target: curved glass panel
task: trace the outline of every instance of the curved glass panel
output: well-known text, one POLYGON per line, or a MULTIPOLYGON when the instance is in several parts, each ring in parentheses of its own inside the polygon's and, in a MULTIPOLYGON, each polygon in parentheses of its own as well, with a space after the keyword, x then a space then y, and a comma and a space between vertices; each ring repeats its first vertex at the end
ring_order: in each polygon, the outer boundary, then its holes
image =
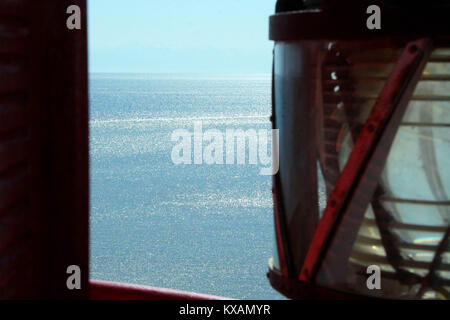
MULTIPOLYGON (((326 275, 326 270, 321 270, 317 278, 320 285, 327 286, 340 290, 391 298, 450 298, 450 254, 448 243, 441 243, 450 223, 450 80, 450 64, 432 62, 438 55, 442 55, 442 51, 435 51, 425 69, 422 77, 415 90, 394 141, 384 168, 381 180, 367 210, 356 240, 347 266, 335 266, 346 271, 334 274, 332 279, 326 275), (381 289, 372 291, 367 285, 368 274, 367 268, 374 265, 381 269, 381 289)), ((343 169, 351 151, 356 137, 350 128, 363 124, 371 109, 370 102, 360 104, 360 113, 340 125, 340 138, 336 143, 336 152, 339 159, 339 171, 343 169)), ((378 92, 382 86, 382 84, 356 86, 356 91, 360 90, 355 96, 369 96, 371 91, 378 92)), ((365 77, 372 69, 378 76, 387 75, 380 71, 380 66, 375 63, 371 68, 359 69, 355 77, 365 77)), ((342 237, 344 231, 337 231, 336 238, 342 237)), ((370 58, 370 54, 366 53, 366 58, 370 58)))
MULTIPOLYGON (((353 223, 348 216, 342 220, 347 229, 339 228, 333 239, 344 239, 349 226, 357 232, 356 240, 348 244, 350 255, 341 265, 329 265, 325 257, 316 277, 316 284, 341 291, 387 298, 450 298, 450 256, 449 241, 444 239, 450 224, 450 100, 450 50, 436 49, 432 54, 418 83, 395 138, 381 177, 361 222, 353 223), (380 269, 380 289, 372 289, 368 287, 369 269, 374 266, 380 269)), ((275 46, 274 81, 274 121, 280 135, 280 169, 274 186, 280 201, 276 205, 285 227, 285 256, 276 256, 271 261, 271 268, 279 271, 283 259, 292 266, 290 277, 298 277, 313 234, 331 193, 353 149, 356 140, 401 52, 401 48, 388 48, 385 43, 362 44, 341 42, 324 44, 310 41, 298 42, 277 42, 275 46)), ((328 255, 339 256, 342 248, 335 246, 328 255)))

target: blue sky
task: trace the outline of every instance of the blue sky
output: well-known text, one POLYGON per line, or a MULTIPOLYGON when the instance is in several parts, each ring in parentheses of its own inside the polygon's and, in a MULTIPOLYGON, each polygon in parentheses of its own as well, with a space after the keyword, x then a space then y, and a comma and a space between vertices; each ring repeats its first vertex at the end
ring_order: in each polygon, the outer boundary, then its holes
POLYGON ((274 12, 275 0, 127 0, 88 0, 89 59, 89 68, 91 72, 122 72, 239 73, 271 73, 271 54, 273 43, 268 40, 268 17, 274 12))

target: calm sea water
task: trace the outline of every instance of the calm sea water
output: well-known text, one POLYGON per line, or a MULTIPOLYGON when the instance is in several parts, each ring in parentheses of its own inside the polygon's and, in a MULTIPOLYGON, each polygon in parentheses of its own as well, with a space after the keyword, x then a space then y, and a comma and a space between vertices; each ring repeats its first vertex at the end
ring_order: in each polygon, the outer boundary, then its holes
POLYGON ((271 176, 259 176, 260 165, 173 165, 171 158, 171 150, 175 143, 170 140, 174 129, 193 130, 194 121, 202 120, 204 130, 211 128, 270 129, 270 75, 223 76, 212 75, 90 74, 91 236, 91 278, 173 288, 244 299, 277 299, 282 297, 271 288, 266 277, 268 259, 272 256, 273 238, 271 187, 271 176))

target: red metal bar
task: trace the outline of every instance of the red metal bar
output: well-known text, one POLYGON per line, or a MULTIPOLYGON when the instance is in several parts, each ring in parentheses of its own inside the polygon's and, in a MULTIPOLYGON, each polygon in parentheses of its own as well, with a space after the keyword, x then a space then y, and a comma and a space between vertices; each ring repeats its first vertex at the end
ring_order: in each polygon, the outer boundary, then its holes
POLYGON ((88 299, 89 259, 89 173, 88 90, 86 0, 44 0, 40 1, 18 0, 9 1, 0 0, 0 116, 0 184, 2 189, 0 195, 0 299, 88 299), (69 30, 66 26, 66 8, 71 5, 77 5, 81 10, 81 30, 69 30), (66 283, 68 275, 66 271, 69 265, 78 265, 81 270, 81 290, 68 290, 66 283))
POLYGON ((201 294, 189 292, 170 289, 147 286, 122 283, 96 280, 90 280, 89 293, 90 300, 230 300, 230 298, 221 297, 212 295, 201 294))
POLYGON ((378 98, 376 103, 356 142, 348 161, 335 186, 315 233, 299 277, 301 281, 314 282, 319 269, 324 265, 330 266, 328 274, 334 276, 344 270, 365 211, 371 199, 376 187, 392 143, 404 113, 431 51, 431 41, 424 39, 408 43, 401 55, 378 98), (346 234, 340 239, 335 238, 338 229, 341 234, 346 234), (333 253, 332 244, 340 249, 333 253), (344 217, 349 218, 343 223, 344 217))

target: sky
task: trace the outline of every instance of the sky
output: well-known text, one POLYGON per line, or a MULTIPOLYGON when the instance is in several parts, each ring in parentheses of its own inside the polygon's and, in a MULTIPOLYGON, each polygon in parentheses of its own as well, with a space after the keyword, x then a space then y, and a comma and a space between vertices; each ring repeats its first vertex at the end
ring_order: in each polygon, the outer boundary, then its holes
POLYGON ((111 0, 88 0, 89 68, 90 72, 171 73, 271 73, 272 50, 273 43, 268 40, 268 18, 274 12, 275 0, 111 0))

